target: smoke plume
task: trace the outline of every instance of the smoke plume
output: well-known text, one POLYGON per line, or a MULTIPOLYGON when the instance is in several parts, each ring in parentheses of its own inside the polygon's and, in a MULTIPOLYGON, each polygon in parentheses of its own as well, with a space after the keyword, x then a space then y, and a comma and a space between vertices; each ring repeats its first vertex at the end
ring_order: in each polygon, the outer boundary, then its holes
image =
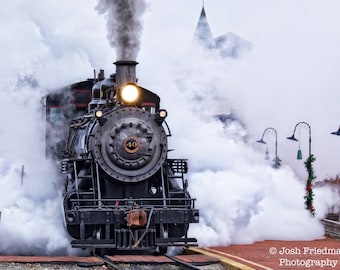
POLYGON ((99 13, 106 15, 107 23, 108 38, 112 47, 116 48, 117 52, 117 60, 136 60, 140 45, 140 38, 143 29, 142 24, 142 16, 146 8, 146 3, 142 0, 100 0, 96 8, 99 13))

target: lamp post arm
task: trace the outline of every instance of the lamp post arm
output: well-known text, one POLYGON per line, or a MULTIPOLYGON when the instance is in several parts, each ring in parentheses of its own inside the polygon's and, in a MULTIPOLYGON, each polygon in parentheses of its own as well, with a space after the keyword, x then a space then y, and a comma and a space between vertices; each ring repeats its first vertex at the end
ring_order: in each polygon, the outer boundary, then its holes
POLYGON ((307 122, 301 121, 303 122, 298 122, 295 126, 294 130, 293 135, 294 136, 296 129, 299 125, 303 124, 307 126, 309 131, 309 158, 311 155, 311 127, 307 122))
POLYGON ((304 124, 308 127, 309 131, 309 158, 311 155, 311 126, 306 122, 301 122, 297 124, 304 124))
POLYGON ((277 154, 278 150, 277 147, 278 149, 277 135, 276 129, 275 131, 275 158, 277 158, 277 154))
POLYGON ((278 148, 277 143, 277 130, 275 128, 269 127, 265 129, 263 133, 262 138, 262 140, 266 132, 270 130, 274 131, 275 135, 275 158, 277 158, 277 146, 278 148))

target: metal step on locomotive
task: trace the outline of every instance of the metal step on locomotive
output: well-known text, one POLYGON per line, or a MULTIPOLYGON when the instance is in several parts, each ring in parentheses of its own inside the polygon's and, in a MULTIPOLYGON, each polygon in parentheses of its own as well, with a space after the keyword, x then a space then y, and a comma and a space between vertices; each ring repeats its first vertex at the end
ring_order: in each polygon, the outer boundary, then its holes
POLYGON ((109 249, 114 250, 157 250, 161 253, 165 253, 168 246, 197 246, 197 239, 188 237, 189 224, 199 222, 199 210, 195 208, 195 199, 191 198, 188 191, 188 181, 184 178, 188 170, 187 159, 168 159, 168 137, 172 135, 166 121, 167 111, 160 108, 160 99, 158 95, 138 85, 136 77, 136 61, 116 61, 116 73, 105 79, 103 70, 92 78, 51 92, 43 98, 46 120, 46 154, 60 162, 65 183, 64 202, 64 215, 67 231, 72 237, 72 247, 99 250, 109 249))

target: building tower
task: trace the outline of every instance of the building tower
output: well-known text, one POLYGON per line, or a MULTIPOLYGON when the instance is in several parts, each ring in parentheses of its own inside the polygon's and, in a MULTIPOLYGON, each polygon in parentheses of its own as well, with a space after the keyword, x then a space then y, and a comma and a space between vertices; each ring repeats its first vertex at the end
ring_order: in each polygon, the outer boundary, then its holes
POLYGON ((201 12, 195 31, 194 36, 194 40, 199 44, 205 48, 208 49, 214 49, 215 47, 215 41, 212 34, 210 27, 208 23, 204 7, 204 2, 202 8, 201 12))
POLYGON ((213 51, 218 55, 224 58, 232 57, 233 58, 237 58, 242 53, 251 49, 252 45, 250 42, 239 36, 231 32, 228 32, 219 36, 215 38, 212 33, 208 22, 203 1, 203 4, 200 16, 194 32, 194 41, 205 49, 213 51))

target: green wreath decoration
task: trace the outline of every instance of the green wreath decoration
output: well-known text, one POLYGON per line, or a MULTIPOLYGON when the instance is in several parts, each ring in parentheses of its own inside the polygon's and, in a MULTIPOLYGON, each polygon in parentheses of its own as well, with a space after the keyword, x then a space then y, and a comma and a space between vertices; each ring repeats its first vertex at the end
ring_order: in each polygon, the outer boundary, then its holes
POLYGON ((316 177, 314 174, 313 164, 312 163, 316 160, 314 156, 311 154, 304 163, 308 173, 308 178, 306 184, 306 194, 304 197, 305 201, 306 209, 310 211, 313 216, 315 216, 315 209, 313 205, 313 199, 314 195, 312 187, 313 187, 313 180, 317 178, 316 177))

